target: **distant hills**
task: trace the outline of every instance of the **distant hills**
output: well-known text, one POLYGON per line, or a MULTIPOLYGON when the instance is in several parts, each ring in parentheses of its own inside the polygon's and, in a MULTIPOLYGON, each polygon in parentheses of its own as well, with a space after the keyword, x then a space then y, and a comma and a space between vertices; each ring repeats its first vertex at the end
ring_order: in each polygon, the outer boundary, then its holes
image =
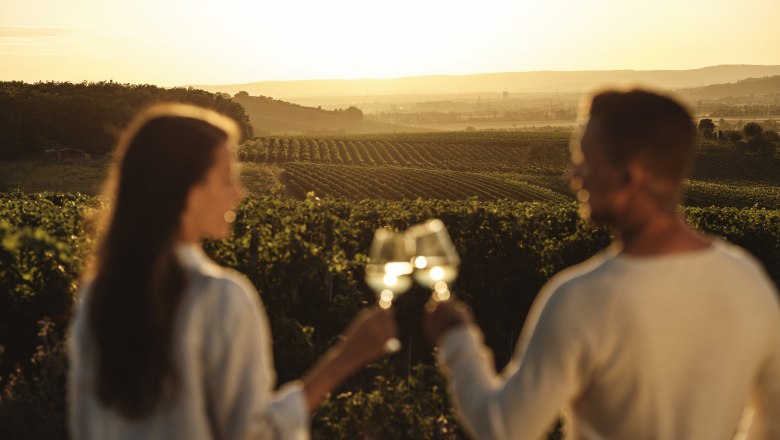
POLYGON ((248 116, 256 135, 275 133, 374 133, 408 132, 421 131, 410 127, 376 121, 364 120, 362 110, 352 107, 345 109, 329 110, 313 107, 307 107, 263 96, 251 96, 246 93, 238 93, 231 99, 243 107, 248 116))
POLYGON ((717 99, 731 97, 739 97, 751 95, 757 96, 772 95, 780 95, 780 75, 759 78, 749 78, 734 82, 722 84, 714 84, 701 87, 681 89, 675 92, 688 99, 717 99))
POLYGON ((706 113, 713 110, 705 102, 734 104, 768 102, 780 96, 780 66, 740 65, 722 65, 697 69, 679 70, 551 71, 496 73, 454 76, 440 75, 385 79, 279 81, 226 85, 203 85, 193 86, 210 92, 230 94, 235 102, 243 106, 256 134, 281 133, 374 133, 423 131, 425 124, 412 118, 407 120, 392 115, 394 111, 404 112, 464 112, 468 117, 485 118, 484 111, 508 112, 551 111, 563 107, 575 105, 583 94, 601 87, 639 85, 672 91, 694 108, 706 113), (363 112, 371 113, 390 112, 391 116, 363 118, 363 112), (732 97, 743 97, 742 101, 733 101, 732 97))
MULTIPOLYGON (((378 95, 370 97, 355 97, 355 102, 350 102, 349 97, 335 97, 333 102, 348 102, 342 105, 348 109, 326 110, 316 107, 309 107, 263 96, 251 96, 243 90, 232 99, 243 106, 257 134, 274 133, 374 133, 422 131, 434 129, 419 120, 430 116, 429 112, 443 112, 437 116, 443 117, 453 112, 462 114, 458 120, 478 115, 480 106, 476 95, 480 95, 495 110, 506 117, 506 112, 515 113, 524 111, 528 118, 540 118, 550 103, 553 95, 555 105, 564 107, 576 104, 584 92, 549 93, 539 92, 522 94, 512 93, 512 99, 501 99, 499 93, 463 93, 446 95, 454 101, 435 100, 444 96, 431 93, 412 95, 378 95), (363 118, 362 111, 375 112, 379 109, 387 108, 388 104, 378 104, 382 101, 400 103, 396 108, 422 113, 416 117, 401 114, 401 123, 406 125, 398 125, 398 116, 377 117, 375 113, 368 118, 363 118)), ((701 113, 709 113, 723 104, 755 104, 780 101, 780 75, 759 78, 747 78, 731 82, 684 88, 673 89, 675 94, 701 113)), ((732 66, 746 69, 727 69, 728 65, 700 70, 707 74, 700 77, 716 78, 715 74, 736 75, 740 72, 761 71, 765 69, 753 69, 748 66, 732 66)), ((667 84, 689 75, 691 71, 686 71, 676 78, 670 73, 666 74, 667 84)), ((309 104, 318 102, 316 98, 298 98, 297 102, 309 104)), ((662 76, 657 72, 643 72, 656 79, 662 76)), ((436 128, 445 130, 454 129, 443 126, 436 128)), ((469 77, 452 77, 467 81, 469 77)), ((597 72, 590 72, 594 79, 597 72)), ((492 75, 478 75, 483 78, 492 75)))
POLYGON ((434 94, 499 93, 505 90, 511 94, 538 93, 581 93, 609 85, 625 85, 638 84, 664 89, 696 88, 713 84, 732 83, 748 78, 759 78, 780 75, 780 66, 744 65, 721 65, 687 70, 661 70, 549 71, 494 73, 454 76, 442 75, 410 77, 387 79, 272 81, 226 85, 192 85, 203 90, 233 94, 244 91, 252 95, 265 95, 284 100, 316 102, 318 97, 324 102, 363 102, 379 96, 388 99, 390 95, 430 95, 434 94), (326 98, 343 98, 335 101, 326 98))

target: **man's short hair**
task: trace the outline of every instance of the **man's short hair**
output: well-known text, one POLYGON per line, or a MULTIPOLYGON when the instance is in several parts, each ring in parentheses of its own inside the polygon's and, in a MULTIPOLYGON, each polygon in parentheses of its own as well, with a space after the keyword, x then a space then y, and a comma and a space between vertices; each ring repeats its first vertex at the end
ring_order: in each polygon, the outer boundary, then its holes
POLYGON ((596 94, 592 99, 589 110, 590 118, 597 123, 601 140, 605 146, 607 157, 617 165, 622 165, 633 159, 639 159, 654 175, 679 181, 685 177, 692 162, 696 129, 690 113, 678 102, 668 97, 645 90, 634 89, 627 91, 610 90, 596 94))

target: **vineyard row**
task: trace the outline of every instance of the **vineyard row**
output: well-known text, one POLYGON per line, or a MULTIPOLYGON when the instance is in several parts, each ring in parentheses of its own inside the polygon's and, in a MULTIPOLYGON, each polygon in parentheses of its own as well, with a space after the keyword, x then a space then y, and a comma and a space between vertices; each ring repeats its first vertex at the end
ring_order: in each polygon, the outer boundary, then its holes
POLYGON ((373 166, 378 167, 389 166, 434 169, 529 172, 543 174, 555 174, 560 172, 568 162, 568 142, 564 139, 534 139, 520 140, 513 145, 490 144, 474 144, 446 142, 413 142, 393 140, 325 139, 265 137, 243 143, 238 152, 238 159, 249 162, 282 164, 301 161, 327 164, 373 166))
POLYGON ((555 202, 570 201, 570 197, 538 185, 519 181, 513 181, 489 174, 470 173, 447 170, 388 167, 350 166, 306 163, 291 163, 286 165, 282 179, 292 194, 299 198, 304 198, 307 192, 313 191, 317 196, 358 200, 363 199, 375 199, 396 200, 421 198, 428 199, 463 200, 474 196, 481 200, 494 200, 505 199, 519 201, 540 201, 555 202))

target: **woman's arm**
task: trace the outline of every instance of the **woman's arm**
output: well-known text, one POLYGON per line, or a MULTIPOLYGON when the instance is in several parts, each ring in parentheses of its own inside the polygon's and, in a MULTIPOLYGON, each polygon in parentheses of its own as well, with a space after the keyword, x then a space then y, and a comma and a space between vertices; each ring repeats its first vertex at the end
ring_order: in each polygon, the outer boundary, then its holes
POLYGON ((352 322, 345 332, 345 338, 320 358, 313 368, 304 375, 303 380, 308 409, 311 411, 317 407, 325 394, 330 392, 356 371, 368 363, 384 354, 384 343, 396 335, 396 328, 392 309, 386 310, 375 307, 359 314, 352 322))
POLYGON ((290 382, 274 392, 275 378, 270 331, 266 314, 255 289, 246 278, 232 277, 218 290, 225 290, 212 297, 219 301, 209 308, 212 323, 206 331, 207 366, 205 379, 207 384, 209 415, 219 437, 229 439, 262 438, 304 439, 309 437, 309 413, 317 406, 324 396, 365 364, 382 355, 384 342, 395 335, 395 326, 391 312, 375 309, 361 313, 346 330, 345 338, 322 357, 301 381, 290 382))

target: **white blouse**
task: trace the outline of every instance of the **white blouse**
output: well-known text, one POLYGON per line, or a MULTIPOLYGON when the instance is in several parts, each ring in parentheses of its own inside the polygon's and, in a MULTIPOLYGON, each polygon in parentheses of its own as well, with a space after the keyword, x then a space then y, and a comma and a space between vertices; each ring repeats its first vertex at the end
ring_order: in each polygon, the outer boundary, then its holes
POLYGON ((140 420, 128 420, 113 410, 103 407, 96 398, 95 383, 94 347, 90 338, 83 298, 89 295, 89 283, 83 288, 69 337, 69 351, 71 366, 69 380, 69 416, 71 435, 76 439, 273 439, 309 439, 309 417, 301 382, 292 382, 274 392, 275 372, 273 366, 271 338, 267 317, 256 290, 246 277, 234 271, 220 267, 208 258, 197 244, 177 246, 177 254, 188 273, 188 287, 176 316, 173 346, 181 380, 179 394, 173 404, 140 420))

